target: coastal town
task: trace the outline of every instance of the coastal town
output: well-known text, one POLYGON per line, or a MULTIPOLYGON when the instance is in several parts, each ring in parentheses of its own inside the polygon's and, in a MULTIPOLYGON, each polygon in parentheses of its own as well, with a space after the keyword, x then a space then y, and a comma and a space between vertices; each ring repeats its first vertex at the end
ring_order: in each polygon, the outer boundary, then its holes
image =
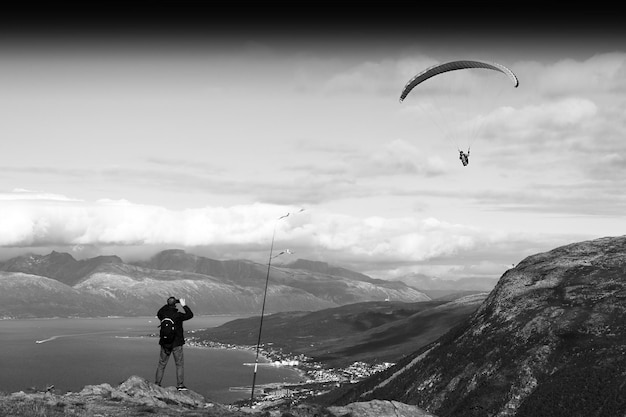
MULTIPOLYGON (((363 362, 355 362, 344 368, 329 368, 302 354, 297 355, 284 352, 279 348, 274 348, 270 342, 259 346, 259 356, 263 358, 265 362, 258 364, 264 366, 291 366, 301 373, 303 380, 299 383, 292 383, 288 384, 280 383, 265 384, 255 387, 255 401, 253 405, 260 408, 268 408, 288 404, 295 404, 303 399, 325 393, 344 384, 351 384, 356 383, 374 374, 389 368, 393 363, 385 362, 378 364, 370 364, 363 362)), ((221 349, 232 349, 256 351, 257 347, 252 346, 229 344, 206 340, 193 336, 193 329, 186 338, 186 344, 190 346, 221 349)), ((251 392, 251 386, 244 387, 233 387, 230 389, 251 392)), ((246 400, 246 406, 250 404, 250 400, 246 400)), ((256 364, 250 363, 251 367, 256 364)))

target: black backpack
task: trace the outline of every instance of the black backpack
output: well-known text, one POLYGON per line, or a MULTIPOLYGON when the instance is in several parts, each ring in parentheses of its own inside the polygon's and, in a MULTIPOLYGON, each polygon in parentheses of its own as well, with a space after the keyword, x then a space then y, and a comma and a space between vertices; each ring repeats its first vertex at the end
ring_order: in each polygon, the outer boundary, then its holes
POLYGON ((167 317, 162 319, 160 325, 159 324, 160 330, 160 344, 172 344, 176 335, 174 319, 167 317))

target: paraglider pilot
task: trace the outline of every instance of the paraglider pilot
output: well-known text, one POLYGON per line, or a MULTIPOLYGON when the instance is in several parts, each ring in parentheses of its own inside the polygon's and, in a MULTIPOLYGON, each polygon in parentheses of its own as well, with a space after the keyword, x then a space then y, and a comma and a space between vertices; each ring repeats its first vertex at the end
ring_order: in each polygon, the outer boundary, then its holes
POLYGON ((470 150, 469 147, 467 153, 462 152, 464 151, 459 150, 460 154, 460 159, 463 165, 463 166, 467 166, 469 163, 470 150))

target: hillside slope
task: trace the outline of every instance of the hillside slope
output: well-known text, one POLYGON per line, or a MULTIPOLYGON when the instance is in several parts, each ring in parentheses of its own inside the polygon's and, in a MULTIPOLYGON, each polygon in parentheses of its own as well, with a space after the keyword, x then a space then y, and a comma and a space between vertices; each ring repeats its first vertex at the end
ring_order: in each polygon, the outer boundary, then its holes
MULTIPOLYGON (((262 342, 295 354, 302 354, 331 367, 344 367, 356 361, 372 363, 393 362, 438 338, 474 312, 488 294, 484 293, 451 301, 429 301, 412 303, 392 302, 365 302, 312 312, 289 312, 273 314, 264 318, 262 342)), ((218 327, 196 332, 194 336, 204 340, 241 345, 253 345, 257 342, 259 326, 259 316, 231 321, 218 327)))
POLYGON ((85 315, 90 316, 102 316, 111 315, 114 311, 123 309, 123 305, 115 300, 108 300, 66 285, 56 280, 39 276, 20 273, 0 271, 0 318, 13 318, 17 317, 24 318, 85 315))
POLYGON ((513 269, 507 271, 482 305, 468 320, 433 343, 418 350, 391 368, 343 392, 335 392, 324 400, 336 404, 374 399, 391 399, 419 406, 441 417, 480 416, 622 416, 626 414, 626 237, 613 237, 572 244, 526 258, 513 269))

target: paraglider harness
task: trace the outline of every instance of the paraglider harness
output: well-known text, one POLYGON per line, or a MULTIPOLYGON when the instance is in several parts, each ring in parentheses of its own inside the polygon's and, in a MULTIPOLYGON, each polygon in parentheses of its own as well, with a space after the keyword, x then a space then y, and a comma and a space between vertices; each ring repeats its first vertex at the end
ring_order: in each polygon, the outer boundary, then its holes
POLYGON ((463 165, 463 166, 467 166, 469 163, 470 150, 469 147, 467 153, 465 153, 461 150, 459 148, 460 155, 459 157, 463 165))

